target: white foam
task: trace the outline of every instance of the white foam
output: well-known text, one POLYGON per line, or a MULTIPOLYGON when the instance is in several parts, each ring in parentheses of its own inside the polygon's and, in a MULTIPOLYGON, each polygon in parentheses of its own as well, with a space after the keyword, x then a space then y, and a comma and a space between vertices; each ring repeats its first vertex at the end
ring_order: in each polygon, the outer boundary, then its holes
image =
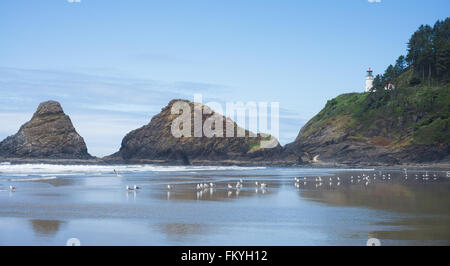
POLYGON ((32 178, 25 178, 13 179, 9 179, 9 181, 16 182, 27 182, 40 181, 53 180, 58 178, 55 176, 51 176, 53 177, 48 177, 32 178))
POLYGON ((63 165, 41 164, 20 164, 6 165, 0 164, 0 173, 5 174, 12 174, 16 173, 46 176, 51 175, 65 175, 88 174, 97 174, 108 173, 113 174, 115 169, 118 173, 135 172, 147 172, 151 171, 158 172, 181 172, 204 171, 219 171, 242 170, 255 170, 264 169, 267 167, 251 167, 229 166, 168 166, 146 165, 63 165))

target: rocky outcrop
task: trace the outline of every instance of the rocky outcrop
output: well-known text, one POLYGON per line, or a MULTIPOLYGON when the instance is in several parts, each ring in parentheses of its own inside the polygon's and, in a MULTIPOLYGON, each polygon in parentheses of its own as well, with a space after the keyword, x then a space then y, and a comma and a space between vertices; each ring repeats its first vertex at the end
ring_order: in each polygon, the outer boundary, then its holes
MULTIPOLYGON (((108 158, 120 158, 126 161, 139 160, 145 159, 150 160, 163 160, 181 164, 190 164, 193 160, 215 162, 213 161, 239 160, 257 162, 274 160, 280 153, 282 149, 277 140, 268 136, 258 134, 254 134, 237 126, 234 122, 214 112, 207 106, 185 100, 172 100, 160 113, 152 118, 149 124, 144 126, 129 133, 124 137, 119 151, 108 158), (191 112, 190 116, 191 120, 191 132, 190 136, 174 136, 172 133, 172 125, 175 119, 179 118, 180 114, 172 114, 171 109, 176 102, 186 103, 190 108, 191 112), (218 135, 195 137, 194 116, 194 108, 199 108, 196 110, 203 110, 201 117, 201 125, 204 125, 210 118, 221 117, 223 124, 223 137, 217 136, 218 135), (226 137, 227 124, 235 132, 234 137, 226 137), (236 137, 239 130, 245 131, 245 137, 236 137), (274 143, 274 148, 265 148, 264 143, 274 143)), ((211 123, 209 128, 213 129, 220 128, 219 124, 211 123)), ((185 125, 181 124, 181 129, 185 125)))
MULTIPOLYGON (((358 165, 370 165, 397 164, 401 162, 394 156, 393 152, 380 143, 383 141, 387 141, 387 138, 378 137, 379 143, 373 143, 371 138, 356 137, 355 131, 349 130, 344 122, 347 118, 341 117, 327 123, 319 128, 315 128, 317 121, 311 120, 302 128, 299 134, 294 142, 286 145, 284 149, 285 160, 300 164, 306 164, 313 163, 311 157, 319 156, 316 163, 358 165)), ((373 140, 377 139, 376 136, 373 140)))
POLYGON ((295 141, 284 147, 283 156, 284 160, 301 164, 311 162, 311 157, 319 155, 320 162, 329 164, 366 165, 376 166, 381 165, 415 164, 428 163, 450 163, 450 143, 448 111, 450 107, 449 85, 439 87, 424 87, 400 88, 393 91, 380 91, 376 93, 359 93, 343 94, 328 102, 324 108, 301 129, 295 141))
POLYGON ((64 112, 60 104, 54 101, 48 101, 40 104, 37 110, 30 121, 24 124, 15 135, 11 136, 0 142, 0 157, 7 158, 40 158, 63 159, 87 159, 92 158, 89 154, 85 143, 83 139, 76 131, 69 117, 64 112))

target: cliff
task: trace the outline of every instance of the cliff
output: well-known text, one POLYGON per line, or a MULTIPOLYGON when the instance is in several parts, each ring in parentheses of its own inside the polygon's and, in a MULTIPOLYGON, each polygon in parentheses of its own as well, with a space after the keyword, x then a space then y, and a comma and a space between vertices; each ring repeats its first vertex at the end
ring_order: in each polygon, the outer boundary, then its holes
POLYGON ((308 161, 307 153, 313 156, 318 155, 322 162, 358 165, 389 165, 415 163, 450 162, 450 143, 449 124, 450 100, 450 83, 442 86, 420 86, 400 88, 393 90, 379 90, 373 93, 351 93, 341 95, 327 102, 326 106, 301 129, 295 141, 285 146, 284 155, 287 160, 303 162, 308 161))

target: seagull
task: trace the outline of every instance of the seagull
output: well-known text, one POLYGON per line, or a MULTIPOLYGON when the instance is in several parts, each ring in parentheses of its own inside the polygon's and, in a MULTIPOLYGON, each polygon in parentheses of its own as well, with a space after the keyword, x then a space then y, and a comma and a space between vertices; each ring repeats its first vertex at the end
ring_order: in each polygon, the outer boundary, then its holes
POLYGON ((134 189, 137 190, 141 189, 142 188, 136 185, 134 185, 134 189))
POLYGON ((16 187, 15 187, 11 185, 10 185, 9 189, 10 187, 10 191, 14 192, 16 189, 16 187))
POLYGON ((255 184, 257 186, 260 184, 256 181, 255 184))
POLYGON ((126 188, 126 190, 130 191, 135 190, 127 185, 126 188))
POLYGON ((173 186, 171 185, 167 185, 167 189, 169 190, 172 190, 173 188, 173 186))
POLYGON ((266 188, 267 185, 265 183, 261 183, 261 188, 264 188, 262 189, 266 188))
POLYGON ((210 185, 211 188, 215 187, 215 184, 211 182, 210 185))
POLYGON ((307 160, 312 163, 318 163, 320 162, 319 157, 321 155, 317 155, 313 156, 314 155, 309 152, 305 151, 302 151, 307 155, 308 159, 307 160))
POLYGON ((317 155, 313 157, 313 161, 311 162, 315 163, 318 163, 319 161, 319 156, 321 155, 317 155))
POLYGON ((114 168, 114 172, 117 177, 122 177, 122 175, 120 175, 118 171, 115 169, 114 168))
POLYGON ((228 190, 233 189, 232 185, 228 184, 228 189, 230 189, 228 190))

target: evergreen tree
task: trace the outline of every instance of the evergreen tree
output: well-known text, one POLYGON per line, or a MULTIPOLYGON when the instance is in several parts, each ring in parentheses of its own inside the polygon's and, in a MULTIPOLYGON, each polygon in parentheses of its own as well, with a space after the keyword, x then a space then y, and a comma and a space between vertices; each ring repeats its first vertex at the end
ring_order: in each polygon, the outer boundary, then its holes
POLYGON ((406 61, 405 56, 401 55, 396 61, 396 63, 394 67, 395 76, 397 76, 401 74, 405 68, 406 66, 406 61))
POLYGON ((375 76, 374 80, 373 85, 376 90, 381 89, 383 88, 382 81, 383 76, 382 78, 382 76, 378 74, 378 75, 375 76))
POLYGON ((450 18, 448 18, 442 22, 440 21, 436 22, 434 27, 435 35, 434 46, 435 44, 435 57, 436 73, 436 77, 445 81, 449 81, 450 63, 450 18))

